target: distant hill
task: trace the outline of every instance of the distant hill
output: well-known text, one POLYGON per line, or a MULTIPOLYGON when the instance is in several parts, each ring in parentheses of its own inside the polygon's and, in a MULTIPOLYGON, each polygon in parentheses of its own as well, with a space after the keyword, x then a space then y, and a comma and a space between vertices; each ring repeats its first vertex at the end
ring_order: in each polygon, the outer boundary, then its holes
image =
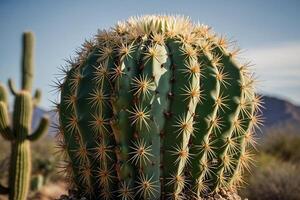
MULTIPOLYGON (((269 131, 267 129, 285 126, 296 128, 298 130, 300 130, 300 106, 295 105, 288 101, 274 97, 268 96, 263 96, 264 104, 263 115, 264 123, 264 127, 262 128, 263 132, 269 131)), ((49 115, 52 122, 49 131, 49 135, 55 135, 55 130, 53 127, 58 123, 57 119, 58 119, 57 115, 52 111, 48 112, 40 108, 36 108, 34 112, 33 121, 33 129, 38 125, 40 119, 45 113, 49 115)))
POLYGON ((263 109, 263 111, 264 125, 263 130, 268 130, 266 129, 282 126, 290 126, 300 130, 300 106, 295 105, 288 101, 281 99, 269 96, 263 96, 264 105, 265 109, 263 109))

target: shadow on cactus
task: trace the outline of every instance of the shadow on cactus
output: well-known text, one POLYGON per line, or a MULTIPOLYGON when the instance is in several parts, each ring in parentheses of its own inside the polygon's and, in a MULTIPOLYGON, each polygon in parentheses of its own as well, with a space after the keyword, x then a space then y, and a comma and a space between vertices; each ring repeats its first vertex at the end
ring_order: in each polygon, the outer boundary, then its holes
POLYGON ((47 117, 42 118, 38 128, 31 134, 31 125, 33 108, 39 103, 41 96, 41 92, 37 89, 33 98, 31 94, 33 78, 33 61, 34 35, 30 32, 23 33, 23 46, 22 69, 22 87, 20 91, 17 90, 11 78, 8 83, 11 92, 15 97, 13 114, 11 124, 8 110, 8 101, 6 89, 0 83, 0 132, 3 138, 11 142, 11 152, 9 176, 9 186, 7 187, 0 185, 0 194, 8 194, 10 200, 26 200, 30 183, 31 165, 30 142, 39 139, 47 130, 49 121, 47 117))
POLYGON ((145 16, 130 19, 119 23, 110 30, 99 31, 92 41, 85 42, 75 59, 69 61, 68 65, 62 69, 65 75, 57 81, 57 88, 60 92, 60 102, 56 106, 60 116, 59 145, 64 156, 64 170, 69 180, 71 188, 91 199, 198 199, 212 193, 217 193, 224 189, 231 190, 243 183, 243 171, 249 170, 252 159, 252 147, 255 143, 254 130, 261 122, 259 118, 260 97, 255 94, 253 77, 248 64, 239 64, 235 58, 238 51, 229 49, 229 43, 222 37, 218 37, 206 26, 193 24, 189 19, 179 16, 145 16))

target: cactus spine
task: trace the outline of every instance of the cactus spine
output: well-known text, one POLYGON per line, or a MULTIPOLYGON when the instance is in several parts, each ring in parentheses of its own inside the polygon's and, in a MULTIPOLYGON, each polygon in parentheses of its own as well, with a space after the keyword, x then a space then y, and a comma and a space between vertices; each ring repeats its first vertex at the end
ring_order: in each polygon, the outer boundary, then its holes
POLYGON ((248 70, 248 65, 241 65, 235 60, 236 51, 230 51, 226 40, 222 37, 218 37, 205 26, 193 24, 189 19, 178 16, 145 16, 138 18, 131 18, 125 22, 120 22, 111 31, 100 31, 93 41, 85 43, 75 59, 70 61, 68 66, 62 70, 66 74, 57 84, 57 88, 60 92, 60 102, 56 105, 60 116, 59 143, 65 159, 65 171, 73 188, 92 199, 200 199, 203 195, 237 187, 242 183, 242 173, 249 168, 252 159, 251 155, 252 145, 255 144, 253 131, 260 122, 259 117, 260 99, 255 93, 252 75, 248 70))
POLYGON ((17 91, 13 82, 10 78, 9 83, 9 87, 12 93, 15 97, 12 124, 9 121, 7 93, 4 87, 0 83, 0 132, 4 139, 11 141, 11 155, 9 177, 9 187, 0 186, 2 194, 8 194, 10 200, 26 200, 30 183, 31 165, 30 142, 39 139, 44 132, 46 132, 48 125, 48 118, 44 116, 35 132, 31 133, 31 125, 33 108, 39 102, 41 95, 39 90, 36 91, 33 98, 31 95, 33 76, 33 61, 34 35, 30 32, 23 33, 23 47, 22 70, 22 90, 17 91))

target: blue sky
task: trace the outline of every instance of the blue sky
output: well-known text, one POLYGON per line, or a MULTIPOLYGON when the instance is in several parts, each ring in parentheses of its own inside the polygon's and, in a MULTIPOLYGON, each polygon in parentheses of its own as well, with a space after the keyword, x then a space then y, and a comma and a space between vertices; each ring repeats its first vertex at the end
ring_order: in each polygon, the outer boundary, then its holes
POLYGON ((242 56, 255 63, 254 69, 259 80, 260 92, 286 98, 300 105, 300 1, 254 0, 250 1, 230 0, 225 1, 217 0, 204 1, 196 0, 160 0, 126 0, 93 1, 73 0, 42 0, 38 1, 32 0, 23 1, 9 0, 0 0, 0 81, 6 83, 7 79, 12 76, 18 84, 20 79, 21 33, 27 30, 33 30, 36 35, 36 55, 35 86, 43 89, 43 95, 42 106, 47 109, 51 104, 49 100, 55 100, 56 96, 50 92, 50 86, 55 77, 59 66, 64 64, 64 59, 73 55, 75 49, 83 42, 85 38, 89 38, 96 33, 97 29, 108 28, 120 20, 126 19, 130 16, 149 14, 179 14, 190 16, 193 21, 204 23, 213 27, 215 32, 223 34, 238 41, 238 45, 244 50, 242 56))

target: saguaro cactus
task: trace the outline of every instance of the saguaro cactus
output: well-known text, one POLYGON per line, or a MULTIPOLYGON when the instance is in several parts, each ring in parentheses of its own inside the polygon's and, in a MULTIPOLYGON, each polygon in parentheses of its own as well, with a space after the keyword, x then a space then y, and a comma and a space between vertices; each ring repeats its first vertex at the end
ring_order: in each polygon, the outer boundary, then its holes
POLYGON ((0 83, 0 132, 4 139, 11 141, 11 155, 9 177, 9 187, 0 186, 0 190, 1 194, 8 194, 10 200, 26 200, 28 191, 30 184, 31 163, 30 144, 31 141, 36 141, 48 129, 48 118, 45 116, 41 121, 36 131, 31 133, 32 114, 34 106, 36 106, 40 100, 41 94, 40 90, 36 90, 34 97, 31 96, 34 66, 33 64, 34 60, 33 54, 34 42, 34 35, 30 32, 23 33, 23 47, 22 70, 22 90, 17 91, 12 80, 9 80, 9 87, 11 92, 15 97, 13 114, 11 127, 9 118, 10 119, 8 111, 7 93, 4 87, 0 83))
POLYGON ((59 145, 64 153, 65 163, 64 168, 72 188, 92 199, 200 199, 205 194, 218 192, 222 189, 231 189, 242 183, 242 173, 247 169, 252 158, 251 147, 254 143, 253 132, 256 126, 260 124, 259 117, 260 99, 255 93, 253 86, 254 80, 246 65, 239 64, 235 59, 236 51, 229 51, 227 41, 222 37, 217 36, 206 26, 193 24, 188 18, 177 16, 146 16, 138 18, 131 18, 127 21, 118 23, 111 31, 99 31, 93 41, 87 41, 78 53, 78 57, 70 61, 68 66, 62 70, 66 75, 56 83, 60 92, 60 102, 56 106, 60 116, 59 145))

